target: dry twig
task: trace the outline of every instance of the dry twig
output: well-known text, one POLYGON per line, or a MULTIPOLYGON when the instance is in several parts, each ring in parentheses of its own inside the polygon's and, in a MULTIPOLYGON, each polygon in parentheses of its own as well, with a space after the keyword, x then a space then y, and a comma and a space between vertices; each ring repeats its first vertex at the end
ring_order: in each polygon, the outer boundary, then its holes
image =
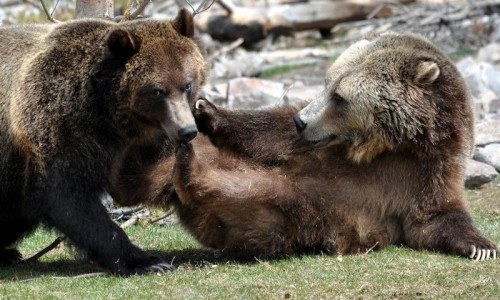
POLYGON ((133 9, 134 7, 137 2, 136 0, 130 0, 123 16, 119 16, 115 18, 115 21, 123 22, 135 19, 140 15, 151 1, 149 0, 144 0, 140 1, 136 10, 134 12, 133 9))
POLYGON ((185 3, 191 8, 193 12, 193 16, 197 16, 196 15, 208 10, 213 5, 216 0, 204 0, 199 4, 197 8, 194 8, 194 7, 190 2, 189 0, 184 0, 185 3))
POLYGON ((244 41, 244 39, 240 37, 236 40, 228 45, 225 46, 218 50, 213 52, 209 57, 209 60, 213 60, 214 58, 219 57, 222 55, 235 49, 242 45, 244 41))
POLYGON ((30 263, 35 261, 39 259, 39 258, 58 246, 60 243, 66 240, 66 237, 64 236, 59 236, 48 246, 43 249, 34 255, 27 259, 23 260, 23 263, 30 263))
POLYGON ((218 0, 219 5, 230 15, 234 12, 235 8, 235 5, 229 0, 218 0))
MULTIPOLYGON (((52 17, 54 11, 53 9, 52 13, 49 13, 49 12, 44 0, 40 0, 42 7, 44 11, 47 16, 48 20, 54 23, 60 23, 62 22, 52 17)), ((57 2, 55 7, 54 8, 57 6, 58 2, 57 2)))
POLYGON ((176 209, 174 208, 170 210, 165 214, 159 217, 148 219, 149 223, 155 223, 164 219, 165 219, 175 213, 176 209))

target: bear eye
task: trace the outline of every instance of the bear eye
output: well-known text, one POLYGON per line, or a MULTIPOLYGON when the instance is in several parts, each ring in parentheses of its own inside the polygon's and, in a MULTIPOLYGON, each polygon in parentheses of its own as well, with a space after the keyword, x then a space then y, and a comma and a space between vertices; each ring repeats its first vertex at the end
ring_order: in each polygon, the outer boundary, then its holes
POLYGON ((345 99, 337 93, 336 92, 333 94, 332 101, 333 101, 337 104, 341 104, 345 102, 345 99))
POLYGON ((164 96, 166 94, 165 91, 159 88, 154 88, 152 92, 152 94, 156 97, 164 96))
POLYGON ((192 88, 192 84, 191 82, 187 84, 186 84, 185 88, 185 92, 191 92, 192 88))

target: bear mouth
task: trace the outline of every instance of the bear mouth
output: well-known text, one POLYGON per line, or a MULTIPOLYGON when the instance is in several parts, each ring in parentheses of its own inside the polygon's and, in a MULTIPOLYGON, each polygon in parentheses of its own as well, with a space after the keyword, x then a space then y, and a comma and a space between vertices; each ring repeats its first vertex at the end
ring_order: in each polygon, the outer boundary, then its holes
POLYGON ((312 141, 311 142, 313 146, 313 148, 322 148, 327 146, 332 142, 337 139, 337 135, 330 135, 320 140, 312 141))

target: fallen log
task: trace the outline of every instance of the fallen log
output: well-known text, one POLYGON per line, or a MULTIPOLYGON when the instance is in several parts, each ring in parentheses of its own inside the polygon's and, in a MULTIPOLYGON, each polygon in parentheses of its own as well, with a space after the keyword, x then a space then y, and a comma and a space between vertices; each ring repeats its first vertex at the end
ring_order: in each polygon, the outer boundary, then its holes
POLYGON ((388 17, 392 15, 392 9, 381 1, 374 1, 346 0, 344 1, 316 1, 305 3, 301 2, 297 3, 275 5, 268 7, 237 7, 232 5, 224 7, 227 14, 222 11, 216 11, 199 15, 197 26, 200 31, 209 33, 213 38, 222 41, 233 41, 243 37, 246 47, 269 36, 288 35, 295 31, 318 30, 324 35, 329 34, 331 29, 339 23, 362 20, 375 11, 374 17, 388 17))

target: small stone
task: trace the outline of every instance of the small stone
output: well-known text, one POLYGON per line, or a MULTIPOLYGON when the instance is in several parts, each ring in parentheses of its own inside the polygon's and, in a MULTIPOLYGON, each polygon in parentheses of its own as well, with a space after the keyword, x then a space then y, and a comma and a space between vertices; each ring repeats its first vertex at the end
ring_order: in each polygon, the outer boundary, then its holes
MULTIPOLYGON (((493 91, 497 96, 497 98, 500 97, 500 71, 496 70, 492 64, 484 62, 480 63, 479 64, 480 72, 480 76, 481 80, 489 90, 493 91)), ((500 57, 500 52, 499 55, 500 57)))
POLYGON ((477 147, 474 155, 474 159, 492 166, 493 167, 498 171, 500 171, 500 144, 490 144, 483 147, 477 147))
POLYGON ((470 159, 468 159, 465 174, 465 187, 470 189, 477 188, 481 186, 494 180, 498 175, 494 167, 487 164, 470 159))
POLYGON ((457 63, 457 67, 464 79, 471 94, 476 98, 481 98, 480 95, 487 92, 489 89, 486 85, 481 79, 481 69, 478 63, 471 57, 466 57, 457 63))
POLYGON ((316 86, 298 86, 294 84, 292 88, 289 91, 286 96, 290 103, 294 103, 304 101, 309 101, 314 99, 318 97, 318 96, 324 88, 324 85, 316 86))
POLYGON ((492 43, 480 49, 478 53, 478 61, 483 62, 487 62, 492 64, 496 67, 500 67, 500 43, 492 43))
MULTIPOLYGON (((229 94, 227 106, 233 108, 253 109, 270 105, 277 104, 285 89, 284 84, 272 81, 253 78, 246 78, 242 77, 240 78, 236 78, 229 81, 229 94)), ((227 92, 227 83, 215 85, 216 91, 226 98, 227 92)))
POLYGON ((484 146, 490 144, 496 143, 500 143, 500 120, 491 120, 487 121, 481 122, 475 125, 475 144, 478 146, 484 146))

